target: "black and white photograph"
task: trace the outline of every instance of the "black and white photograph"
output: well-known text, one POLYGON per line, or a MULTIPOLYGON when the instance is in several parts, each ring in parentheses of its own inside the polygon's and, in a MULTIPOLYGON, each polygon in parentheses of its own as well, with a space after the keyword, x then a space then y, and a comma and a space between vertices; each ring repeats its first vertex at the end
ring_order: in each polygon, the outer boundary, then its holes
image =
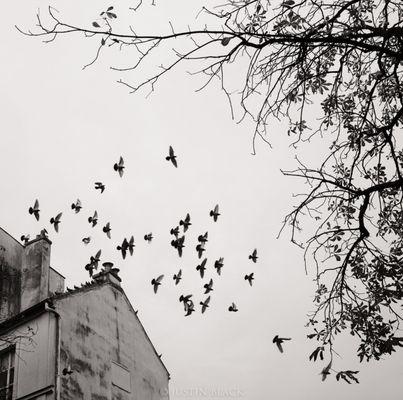
POLYGON ((0 400, 398 400, 402 398, 403 346, 403 0, 122 0, 118 1, 16 0, 2 4, 0 83, 1 134, 0 149, 1 192, 0 207, 0 400))

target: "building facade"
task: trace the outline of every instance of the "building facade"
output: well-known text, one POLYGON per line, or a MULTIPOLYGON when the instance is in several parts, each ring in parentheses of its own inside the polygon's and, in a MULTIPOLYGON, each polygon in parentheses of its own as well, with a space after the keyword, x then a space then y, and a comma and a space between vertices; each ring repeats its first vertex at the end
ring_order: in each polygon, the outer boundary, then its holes
POLYGON ((51 241, 44 235, 40 235, 24 246, 0 228, 0 400, 27 400, 31 399, 50 400, 157 400, 169 398, 168 389, 169 374, 157 353, 121 286, 118 271, 111 263, 105 263, 103 269, 84 285, 64 291, 64 277, 50 266, 51 241))

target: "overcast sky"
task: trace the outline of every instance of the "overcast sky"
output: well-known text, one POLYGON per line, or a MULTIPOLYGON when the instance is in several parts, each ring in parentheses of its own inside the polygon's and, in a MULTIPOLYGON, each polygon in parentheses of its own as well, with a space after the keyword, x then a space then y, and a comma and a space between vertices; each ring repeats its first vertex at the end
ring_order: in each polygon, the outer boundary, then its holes
MULTIPOLYGON (((95 55, 95 43, 78 35, 61 38, 49 44, 19 34, 13 25, 34 30, 38 6, 44 14, 49 1, 14 0, 3 4, 0 31, 3 57, 0 64, 1 150, 0 164, 1 174, 0 225, 15 237, 28 233, 34 236, 46 225, 53 243, 51 265, 64 275, 68 287, 89 280, 84 267, 90 256, 102 247, 102 261, 112 261, 121 270, 122 284, 141 321, 171 374, 170 388, 172 400, 192 398, 217 399, 217 390, 246 400, 356 399, 396 399, 402 376, 403 360, 400 353, 380 362, 359 364, 355 356, 356 342, 350 337, 340 338, 335 347, 342 357, 335 359, 335 369, 360 369, 360 385, 337 383, 333 376, 322 384, 319 373, 327 362, 313 364, 307 360, 317 343, 306 340, 306 314, 311 310, 314 287, 311 274, 305 275, 301 250, 289 242, 289 231, 276 240, 284 216, 294 205, 292 194, 303 191, 303 183, 281 176, 280 169, 293 168, 295 152, 289 147, 285 125, 273 122, 270 126, 273 149, 257 141, 257 156, 251 156, 253 124, 249 121, 238 124, 232 120, 227 100, 216 84, 195 94, 202 81, 185 73, 191 67, 178 68, 158 83, 153 94, 146 99, 147 92, 132 94, 115 82, 121 78, 136 81, 136 73, 124 74, 111 71, 108 66, 129 66, 134 59, 131 53, 105 55, 94 66, 81 70, 95 55), (204 299, 203 285, 211 277, 215 278, 210 307, 203 316, 199 311, 185 318, 178 300, 180 294, 194 293, 195 302, 204 299), (170 245, 170 230, 188 211, 192 219, 182 260, 170 245), (208 259, 206 278, 202 281, 195 269, 199 262, 195 249, 198 234, 209 232, 206 255, 208 259), (133 234, 136 241, 135 255, 123 261, 115 248, 123 239, 133 234), (281 355, 271 341, 275 334, 293 337, 281 355), (37 197, 40 202, 42 213, 40 223, 26 213, 37 197), (56 235, 49 227, 49 218, 63 211, 60 233, 56 235), (122 155, 127 166, 122 180, 111 167, 122 155), (178 155, 178 170, 164 159, 171 144, 178 155), (161 274, 166 274, 157 296, 153 293, 150 280, 161 274), (217 202, 223 215, 214 224, 208 212, 217 202), (213 268, 214 259, 225 257, 222 276, 218 277, 213 268), (75 216, 69 205, 79 197, 83 204, 82 212, 75 216), (92 230, 86 220, 97 209, 100 224, 92 230), (107 239, 100 229, 109 220, 112 228, 112 240, 107 239), (181 268, 184 280, 175 288, 171 277, 181 268), (103 195, 93 189, 94 181, 104 181, 106 189, 103 195), (260 256, 256 264, 249 262, 248 255, 256 247, 260 256), (253 271, 256 278, 251 288, 242 277, 253 271), (231 314, 226 309, 234 300, 240 312, 231 314), (149 245, 142 237, 152 231, 156 239, 149 245), (93 241, 86 247, 80 240, 89 234, 93 241)), ((169 19, 179 28, 202 23, 202 17, 195 18, 203 2, 175 0, 153 7, 146 5, 134 21, 137 31, 169 32, 169 19)), ((112 2, 60 0, 52 4, 66 20, 87 26, 112 2)), ((300 156, 310 161, 320 149, 320 141, 297 150, 300 156)), ((129 20, 128 8, 133 2, 120 1, 116 11, 121 21, 129 20)), ((231 71, 231 79, 242 79, 240 68, 231 71)))

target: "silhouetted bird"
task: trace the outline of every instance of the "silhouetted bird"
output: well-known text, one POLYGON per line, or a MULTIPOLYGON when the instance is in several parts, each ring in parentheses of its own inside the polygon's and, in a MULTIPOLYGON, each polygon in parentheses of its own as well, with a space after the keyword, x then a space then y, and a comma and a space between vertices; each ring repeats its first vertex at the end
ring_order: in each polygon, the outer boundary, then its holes
POLYGON ((196 246, 196 250, 198 254, 198 258, 200 259, 202 257, 203 253, 205 250, 204 244, 200 243, 196 246))
POLYGON ((324 367, 320 374, 322 375, 322 381, 324 381, 327 377, 327 375, 330 375, 330 370, 332 365, 332 361, 330 361, 328 365, 324 367))
POLYGON ((86 245, 88 245, 90 243, 91 239, 91 238, 89 235, 88 237, 84 237, 82 240, 82 242, 86 245))
POLYGON ((188 212, 184 220, 180 220, 179 225, 182 226, 183 226, 183 231, 186 232, 191 224, 190 220, 190 216, 188 212))
POLYGON ((90 259, 90 264, 92 264, 96 270, 98 268, 98 264, 100 261, 100 257, 102 252, 101 248, 96 254, 95 256, 91 256, 90 259))
POLYGON ((179 235, 179 226, 178 226, 174 228, 173 227, 170 231, 170 234, 175 236, 177 239, 179 235))
POLYGON ((218 275, 221 275, 221 270, 224 264, 224 258, 222 257, 220 257, 218 261, 217 259, 214 264, 214 267, 217 271, 218 275))
POLYGON ((59 225, 61 221, 62 213, 62 212, 58 214, 57 213, 56 217, 52 217, 50 220, 50 222, 54 227, 54 228, 57 233, 59 229, 59 225))
POLYGON ((103 193, 105 189, 105 185, 103 184, 101 183, 103 182, 95 182, 95 187, 96 191, 98 188, 101 192, 102 193, 103 193))
POLYGON ((147 233, 149 234, 144 235, 144 240, 148 242, 149 243, 151 242, 153 238, 152 233, 147 233))
POLYGON ((153 286, 154 293, 158 293, 157 292, 159 285, 161 285, 161 282, 164 276, 165 275, 161 275, 156 278, 157 279, 152 279, 151 283, 153 286))
POLYGON ((182 271, 181 268, 177 274, 174 274, 173 279, 175 281, 175 285, 179 285, 178 284, 182 278, 182 271))
POLYGON ((97 225, 98 219, 98 214, 96 210, 91 218, 91 215, 88 219, 88 222, 92 224, 92 227, 95 227, 97 225))
POLYGON ((190 294, 185 296, 183 295, 182 294, 179 298, 179 302, 183 302, 185 303, 189 302, 191 298, 194 295, 190 294))
POLYGON ((177 168, 177 164, 176 157, 177 157, 174 153, 174 151, 171 145, 169 148, 169 154, 166 158, 167 161, 171 161, 173 165, 177 168))
POLYGON ((71 375, 74 371, 69 364, 68 366, 63 369, 62 372, 63 375, 71 375))
POLYGON ((209 283, 204 285, 205 286, 203 286, 205 290, 204 294, 208 294, 211 291, 213 291, 213 281, 214 280, 210 279, 209 283))
POLYGON ((228 310, 231 312, 237 312, 238 310, 238 309, 235 303, 234 302, 229 306, 228 310))
POLYGON ((282 338, 277 335, 273 338, 272 342, 276 344, 280 352, 283 353, 283 350, 282 343, 287 340, 291 340, 291 338, 282 338))
POLYGON ((134 236, 132 235, 128 243, 128 249, 131 256, 133 255, 135 245, 134 242, 134 236))
POLYGON ((120 177, 124 176, 123 175, 125 166, 124 165, 124 161, 122 157, 120 157, 119 162, 120 163, 115 163, 113 167, 115 171, 117 171, 118 172, 120 177))
POLYGON ((24 244, 25 245, 29 242, 30 238, 30 237, 29 233, 28 235, 22 235, 20 239, 24 244))
POLYGON ((111 238, 111 232, 110 223, 108 222, 102 229, 104 233, 106 233, 107 236, 110 240, 111 238))
POLYGON ((252 282, 254 278, 254 273, 252 273, 248 275, 245 275, 244 279, 248 281, 250 285, 251 286, 252 286, 252 282))
POLYGON ((190 315, 195 311, 194 304, 190 299, 184 306, 185 306, 185 312, 186 312, 185 316, 189 316, 190 315))
POLYGON ((176 249, 177 249, 179 257, 182 257, 183 251, 184 246, 185 236, 182 236, 177 239, 176 249))
POLYGON ((128 249, 129 245, 129 243, 125 237, 121 245, 117 246, 117 250, 120 251, 121 251, 122 257, 124 260, 126 257, 126 253, 128 249))
POLYGON ((204 232, 206 233, 204 235, 200 235, 198 236, 198 240, 199 242, 204 244, 205 243, 208 241, 208 232, 204 232))
POLYGON ((36 199, 33 207, 29 207, 29 211, 28 209, 30 215, 34 215, 34 216, 38 222, 40 218, 40 214, 39 203, 37 199, 36 199))
POLYGON ((204 302, 200 302, 200 304, 202 307, 201 311, 203 314, 208 307, 209 307, 210 297, 209 295, 204 302))
POLYGON ((76 203, 72 203, 71 206, 72 210, 76 211, 75 212, 75 213, 79 213, 82 208, 81 200, 77 199, 76 203))
POLYGON ((201 263, 200 265, 197 265, 196 270, 199 271, 201 278, 204 278, 204 273, 206 269, 205 264, 206 266, 207 258, 205 258, 201 263))
POLYGON ((213 217, 214 221, 216 222, 218 218, 219 215, 221 215, 219 212, 219 208, 218 203, 214 208, 214 209, 210 211, 210 216, 213 217))
POLYGON ((254 249, 251 255, 249 255, 249 259, 251 259, 255 264, 258 258, 257 253, 257 249, 254 249))

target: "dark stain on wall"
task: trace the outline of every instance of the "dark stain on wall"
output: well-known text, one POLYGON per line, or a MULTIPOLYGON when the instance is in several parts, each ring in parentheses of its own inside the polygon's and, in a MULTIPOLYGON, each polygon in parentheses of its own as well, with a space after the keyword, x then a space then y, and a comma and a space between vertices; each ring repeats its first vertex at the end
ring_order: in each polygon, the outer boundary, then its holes
POLYGON ((108 397, 102 395, 94 394, 95 393, 91 394, 91 400, 108 400, 108 397))
POLYGON ((62 395, 62 398, 78 400, 80 399, 84 399, 84 394, 79 384, 73 377, 74 376, 70 376, 66 378, 63 378, 62 382, 62 386, 64 394, 66 394, 66 396, 62 395))
POLYGON ((0 259, 0 297, 1 301, 0 306, 0 321, 10 317, 17 314, 20 310, 20 299, 21 277, 21 273, 17 270, 8 265, 5 261, 0 259))
POLYGON ((75 330, 77 335, 83 338, 88 337, 90 333, 93 333, 93 331, 89 326, 84 324, 79 321, 78 320, 76 326, 76 330, 75 330))

